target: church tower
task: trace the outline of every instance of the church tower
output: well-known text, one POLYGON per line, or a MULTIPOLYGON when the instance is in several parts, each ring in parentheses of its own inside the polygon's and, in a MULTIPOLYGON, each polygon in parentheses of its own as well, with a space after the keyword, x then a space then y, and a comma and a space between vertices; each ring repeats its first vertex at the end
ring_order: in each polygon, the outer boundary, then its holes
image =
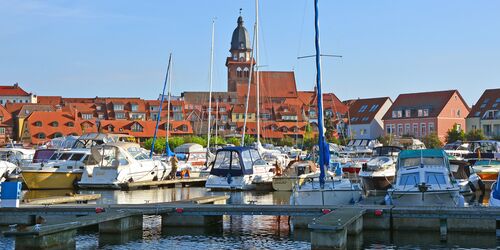
POLYGON ((250 72, 250 68, 255 62, 250 58, 252 49, 249 34, 247 30, 243 24, 243 20, 242 16, 239 16, 237 22, 237 26, 233 32, 232 36, 230 52, 231 54, 226 61, 226 66, 228 70, 228 92, 236 92, 238 84, 244 84, 247 86, 250 72))

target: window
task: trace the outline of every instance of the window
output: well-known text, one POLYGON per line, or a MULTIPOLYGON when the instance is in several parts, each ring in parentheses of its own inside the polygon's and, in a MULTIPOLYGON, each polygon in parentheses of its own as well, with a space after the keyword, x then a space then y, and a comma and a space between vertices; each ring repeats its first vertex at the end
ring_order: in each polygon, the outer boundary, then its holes
POLYGON ((93 118, 93 115, 91 114, 82 114, 82 119, 87 120, 89 120, 93 118))
POLYGON ((109 133, 110 132, 114 132, 114 128, 111 124, 108 128, 109 133))
POLYGON ((426 172, 425 175, 425 183, 430 184, 445 185, 446 183, 446 181, 443 173, 433 172, 426 172))
POLYGON ((397 125, 398 129, 398 135, 403 135, 403 124, 399 124, 397 125))
POLYGON ((425 117, 429 116, 429 109, 423 109, 423 116, 425 117))
POLYGON ((0 128, 0 134, 3 135, 5 134, 5 128, 1 127, 3 128, 0 128))
POLYGON ((131 111, 136 112, 138 109, 138 105, 136 104, 131 104, 131 111))
POLYGON ((368 121, 368 117, 364 117, 363 116, 362 121, 368 121))
POLYGON ((96 110, 100 111, 101 109, 102 111, 102 106, 100 105, 96 105, 96 110))
POLYGON ((420 135, 421 137, 425 136, 427 131, 426 130, 426 125, 425 123, 421 123, 420 126, 420 135))
POLYGON ((123 113, 116 113, 115 116, 116 119, 125 119, 125 114, 123 113))
POLYGON ((490 99, 489 98, 485 98, 487 99, 484 99, 483 104, 487 104, 488 103, 490 99))
POLYGON ((418 172, 416 173, 402 174, 401 176, 401 180, 399 184, 400 185, 404 186, 413 187, 419 183, 420 182, 419 178, 419 174, 418 172))
POLYGON ((474 116, 477 117, 479 117, 481 113, 482 112, 478 111, 476 112, 475 112, 474 116))
POLYGON ((406 125, 405 123, 405 132, 403 132, 407 135, 409 135, 411 132, 411 124, 407 123, 406 125))
POLYGON ((134 123, 131 128, 132 131, 137 132, 141 132, 143 131, 143 127, 138 123, 134 123))
POLYGON ((36 121, 34 124, 34 126, 38 127, 42 127, 42 122, 40 121, 36 121))
POLYGON ((414 136, 418 136, 419 132, 418 134, 418 125, 419 124, 415 123, 413 125, 413 134, 414 136))
POLYGON ((392 113, 392 118, 397 118, 397 111, 393 110, 392 113))
POLYGON ((98 114, 98 118, 100 119, 104 119, 104 114, 98 114))
POLYGON ((173 106, 172 109, 174 112, 181 112, 182 110, 182 106, 173 106))
POLYGON ((482 103, 484 104, 481 104, 480 108, 485 108, 486 107, 486 103, 482 103))
POLYGON ((245 67, 243 73, 244 71, 244 77, 249 77, 249 68, 245 67))
POLYGON ((221 115, 220 119, 223 121, 226 121, 228 118, 228 116, 226 115, 221 115))
POLYGON ((122 104, 115 104, 114 103, 113 108, 115 111, 119 111, 124 110, 124 105, 122 104))
POLYGON ((226 107, 220 107, 219 110, 219 112, 225 112, 226 111, 226 107))
POLYGON ((461 111, 462 110, 458 109, 456 115, 458 116, 456 117, 461 117, 461 111))
POLYGON ((362 113, 363 112, 367 109, 368 105, 362 105, 358 112, 362 113))
POLYGON ((59 125, 60 124, 56 121, 52 122, 51 126, 54 127, 58 127, 59 125))
MULTIPOLYGON (((431 133, 435 132, 434 123, 430 122, 429 124, 428 122, 428 129, 429 133, 431 133)), ((459 126, 456 127, 459 128, 459 126)))
POLYGON ((368 132, 367 131, 366 129, 360 129, 360 135, 364 135, 368 132))
POLYGON ((72 161, 79 161, 86 155, 84 154, 73 154, 70 159, 72 161))
POLYGON ((142 114, 131 114, 131 119, 134 120, 142 120, 144 115, 142 114))
POLYGON ((57 132, 55 134, 54 132, 53 138, 58 138, 63 136, 61 133, 57 132))
POLYGON ((242 70, 239 66, 236 71, 237 71, 237 77, 242 77, 243 76, 242 71, 242 70))
POLYGON ((43 133, 39 133, 38 135, 38 139, 45 139, 46 137, 47 136, 43 133))
POLYGON ((411 110, 410 109, 406 109, 405 112, 405 117, 411 117, 411 110))
POLYGON ((422 109, 418 109, 417 114, 418 117, 422 117, 423 115, 423 110, 422 109))
POLYGON ((173 119, 177 121, 183 120, 183 114, 181 113, 174 113, 173 119))
POLYGON ((380 106, 377 104, 373 104, 375 105, 372 105, 369 111, 370 112, 374 112, 376 110, 378 110, 376 109, 380 106))

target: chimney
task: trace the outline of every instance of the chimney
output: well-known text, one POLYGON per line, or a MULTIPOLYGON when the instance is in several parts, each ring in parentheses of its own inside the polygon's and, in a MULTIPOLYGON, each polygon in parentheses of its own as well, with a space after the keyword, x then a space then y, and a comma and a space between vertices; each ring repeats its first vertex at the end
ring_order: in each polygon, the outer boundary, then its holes
POLYGON ((17 81, 14 85, 15 88, 18 88, 19 86, 18 82, 17 81))

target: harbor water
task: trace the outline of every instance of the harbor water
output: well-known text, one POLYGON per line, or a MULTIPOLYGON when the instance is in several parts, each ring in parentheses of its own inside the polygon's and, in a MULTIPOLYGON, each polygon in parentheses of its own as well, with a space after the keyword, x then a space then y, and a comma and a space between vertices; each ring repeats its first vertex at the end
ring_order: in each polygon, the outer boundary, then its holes
MULTIPOLYGON (((310 249, 310 234, 308 230, 290 230, 287 216, 224 216, 222 226, 199 228, 161 228, 161 220, 159 216, 144 216, 143 230, 129 232, 121 235, 100 235, 95 231, 79 231, 76 238, 76 249, 167 249, 171 248, 182 249, 310 249)), ((366 231, 355 237, 349 237, 348 249, 453 249, 458 248, 497 249, 498 245, 495 234, 475 234, 450 232, 446 242, 440 242, 439 232, 387 231, 366 231)), ((204 188, 194 187, 177 187, 146 190, 123 191, 115 190, 89 191, 79 191, 83 193, 102 193, 101 199, 94 202, 98 204, 131 204, 165 202, 187 199, 209 195, 220 195, 225 194, 231 196, 227 203, 234 204, 288 204, 291 192, 261 192, 257 191, 237 192, 212 192, 204 188)), ((24 198, 38 198, 57 195, 62 195, 76 191, 68 190, 52 190, 50 191, 29 191, 24 194, 24 198)), ((0 236, 0 249, 15 249, 14 239, 0 236)), ((487 198, 479 197, 473 200, 472 205, 481 205, 476 202, 487 203, 487 198)))

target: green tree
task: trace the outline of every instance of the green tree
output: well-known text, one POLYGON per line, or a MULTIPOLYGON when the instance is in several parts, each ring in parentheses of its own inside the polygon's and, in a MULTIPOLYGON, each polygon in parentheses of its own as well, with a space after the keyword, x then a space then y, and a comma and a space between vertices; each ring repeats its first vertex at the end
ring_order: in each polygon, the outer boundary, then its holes
POLYGON ((294 139, 290 137, 285 137, 280 140, 279 139, 278 145, 283 146, 293 146, 294 144, 294 139))
POLYGON ((236 137, 233 137, 229 138, 226 140, 228 144, 232 144, 236 146, 240 146, 241 142, 241 139, 236 137))
POLYGON ((196 143, 202 145, 204 147, 206 147, 207 143, 207 139, 199 136, 193 136, 195 135, 191 136, 185 137, 185 143, 196 143))
POLYGON ((464 131, 458 129, 458 125, 457 124, 453 124, 455 125, 450 129, 447 132, 445 139, 447 143, 452 143, 458 141, 463 141, 466 139, 466 135, 464 131))
MULTIPOLYGON (((165 138, 157 138, 155 142, 154 152, 156 153, 160 153, 164 152, 165 148, 165 138)), ((146 149, 151 150, 152 146, 153 139, 152 138, 148 138, 143 144, 143 147, 146 149)))
POLYGON ((183 137, 179 137, 175 136, 177 137, 169 137, 169 144, 170 148, 172 151, 177 147, 185 143, 185 141, 183 137))
POLYGON ((257 139, 253 136, 246 134, 244 140, 245 145, 249 145, 253 144, 256 140, 257 139))
POLYGON ((482 140, 486 139, 485 135, 483 134, 482 130, 478 129, 477 130, 473 130, 469 131, 466 135, 466 139, 469 141, 482 140))
POLYGON ((226 140, 223 138, 218 136, 216 137, 214 136, 210 138, 210 143, 212 146, 218 144, 226 144, 226 140))
POLYGON ((422 138, 422 142, 424 143, 427 148, 440 148, 444 145, 443 144, 439 138, 436 133, 432 133, 422 138))
POLYGON ((386 146, 391 145, 391 144, 394 140, 394 136, 392 135, 385 135, 381 136, 377 138, 379 142, 386 146))

